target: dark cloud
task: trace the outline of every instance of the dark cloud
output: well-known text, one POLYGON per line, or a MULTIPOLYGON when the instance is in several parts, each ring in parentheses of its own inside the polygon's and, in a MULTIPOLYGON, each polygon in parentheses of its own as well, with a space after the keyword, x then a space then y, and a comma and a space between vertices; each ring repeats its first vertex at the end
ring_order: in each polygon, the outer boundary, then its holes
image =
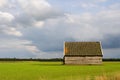
POLYGON ((120 58, 120 48, 109 48, 111 49, 107 48, 109 49, 103 49, 103 57, 106 58, 120 58))
POLYGON ((102 41, 103 47, 104 48, 108 48, 106 49, 113 48, 120 48, 120 39, 119 35, 106 35, 104 39, 104 41, 102 41))

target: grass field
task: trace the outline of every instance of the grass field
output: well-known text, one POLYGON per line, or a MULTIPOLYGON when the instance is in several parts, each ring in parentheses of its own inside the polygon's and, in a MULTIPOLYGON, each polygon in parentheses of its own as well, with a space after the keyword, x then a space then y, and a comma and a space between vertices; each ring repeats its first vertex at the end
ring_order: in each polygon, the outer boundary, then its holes
POLYGON ((120 80, 120 62, 105 62, 101 65, 80 65, 82 66, 76 65, 62 65, 62 62, 0 62, 0 80, 120 80))

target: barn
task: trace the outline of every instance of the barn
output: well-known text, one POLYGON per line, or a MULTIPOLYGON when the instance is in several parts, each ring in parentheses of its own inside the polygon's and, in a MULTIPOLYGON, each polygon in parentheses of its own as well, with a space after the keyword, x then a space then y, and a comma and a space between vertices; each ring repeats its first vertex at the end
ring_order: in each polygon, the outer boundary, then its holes
POLYGON ((102 59, 103 55, 102 54, 102 50, 101 43, 99 42, 65 42, 64 45, 64 62, 62 63, 67 64, 102 64, 102 59))

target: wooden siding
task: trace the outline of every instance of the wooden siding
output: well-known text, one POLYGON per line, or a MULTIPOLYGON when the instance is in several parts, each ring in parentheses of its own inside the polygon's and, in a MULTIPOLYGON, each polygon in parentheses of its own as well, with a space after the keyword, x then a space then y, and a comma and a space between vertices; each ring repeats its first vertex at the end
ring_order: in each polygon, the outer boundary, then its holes
POLYGON ((102 57, 101 57, 95 56, 97 57, 65 57, 64 60, 65 60, 64 64, 102 64, 102 57))

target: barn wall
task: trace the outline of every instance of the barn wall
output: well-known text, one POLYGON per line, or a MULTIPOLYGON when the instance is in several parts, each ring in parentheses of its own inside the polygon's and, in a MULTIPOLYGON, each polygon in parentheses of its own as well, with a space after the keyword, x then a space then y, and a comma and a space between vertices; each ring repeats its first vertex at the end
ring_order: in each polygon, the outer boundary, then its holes
POLYGON ((96 57, 98 56, 94 57, 67 57, 63 58, 65 59, 65 64, 102 64, 102 57, 98 57, 100 56, 96 57))

